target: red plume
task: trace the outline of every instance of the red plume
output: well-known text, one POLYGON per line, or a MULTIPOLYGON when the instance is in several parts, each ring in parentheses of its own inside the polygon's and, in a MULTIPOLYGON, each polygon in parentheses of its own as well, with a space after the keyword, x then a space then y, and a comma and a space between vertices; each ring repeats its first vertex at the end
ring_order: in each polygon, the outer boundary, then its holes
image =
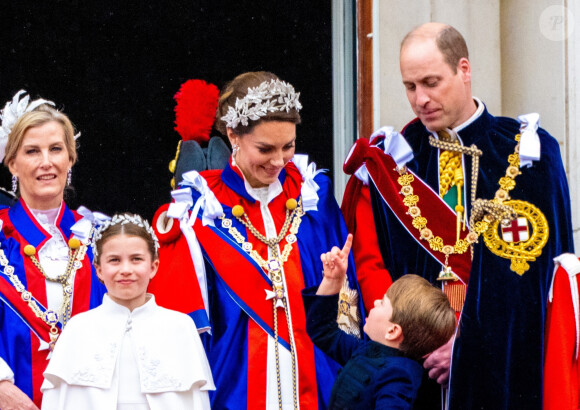
POLYGON ((195 79, 196 80, 189 80, 182 84, 179 91, 175 95, 176 105, 175 109, 176 117, 174 129, 178 132, 184 141, 189 140, 196 140, 200 145, 209 141, 211 129, 215 119, 218 103, 219 90, 215 85, 204 81, 195 79))

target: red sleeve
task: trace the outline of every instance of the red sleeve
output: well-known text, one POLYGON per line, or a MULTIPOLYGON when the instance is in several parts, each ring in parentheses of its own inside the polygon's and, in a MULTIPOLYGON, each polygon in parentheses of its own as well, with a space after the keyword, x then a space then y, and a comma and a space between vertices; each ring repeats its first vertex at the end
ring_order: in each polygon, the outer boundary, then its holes
POLYGON ((360 185, 356 193, 356 199, 350 197, 348 203, 349 209, 344 209, 347 202, 343 202, 343 212, 348 213, 354 218, 355 224, 352 219, 349 227, 354 236, 352 251, 355 263, 357 277, 363 300, 364 305, 367 312, 374 306, 374 301, 383 298, 386 291, 392 283, 392 279, 389 273, 385 267, 380 253, 378 241, 370 199, 370 192, 367 186, 360 185))
POLYGON ((555 274, 553 289, 553 302, 548 304, 546 328, 544 383, 544 410, 580 409, 580 365, 575 355, 576 335, 576 329, 574 311, 572 302, 569 276, 563 267, 559 267, 555 274))
POLYGON ((153 219, 153 227, 160 242, 159 257, 160 262, 158 272, 149 284, 148 291, 154 294, 158 305, 170 309, 179 311, 188 314, 198 310, 204 309, 204 303, 186 238, 181 233, 178 221, 173 219, 168 219, 165 214, 169 204, 165 204, 157 211, 153 219))

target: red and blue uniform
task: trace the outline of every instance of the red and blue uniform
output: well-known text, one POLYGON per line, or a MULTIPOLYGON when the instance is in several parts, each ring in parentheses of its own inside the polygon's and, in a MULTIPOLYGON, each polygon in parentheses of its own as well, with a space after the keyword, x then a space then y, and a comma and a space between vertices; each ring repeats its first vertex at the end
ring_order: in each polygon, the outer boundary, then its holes
MULTIPOLYGON (((175 222, 168 233, 158 233, 161 244, 159 272, 150 284, 150 291, 155 294, 159 304, 191 315, 199 328, 210 324, 211 333, 202 334, 217 391, 211 395, 212 407, 222 409, 266 409, 268 337, 274 337, 272 300, 266 300, 266 289, 273 289, 266 272, 243 250, 217 218, 214 225, 203 226, 200 213, 193 227, 202 249, 207 275, 207 306, 204 304, 186 239, 175 222)), ((301 219, 296 241, 284 266, 287 296, 296 351, 299 406, 306 409, 326 408, 334 379, 340 366, 313 345, 306 332, 305 314, 300 292, 303 288, 318 285, 322 278, 322 265, 320 255, 335 246, 342 246, 346 240, 347 232, 340 210, 334 198, 330 182, 323 174, 317 174, 313 180, 318 186, 318 199, 317 210, 307 210, 301 219)), ((257 230, 263 234, 265 230, 260 203, 247 193, 242 175, 228 164, 224 170, 213 170, 201 172, 211 190, 223 208, 224 216, 264 259, 268 260, 268 247, 253 236, 232 214, 232 206, 242 205, 248 217, 257 230)), ((286 201, 291 198, 300 200, 303 177, 291 161, 278 176, 283 191, 267 204, 278 233, 286 218, 286 201)), ((290 343, 288 325, 283 309, 278 309, 279 344, 287 349, 290 343)), ((350 287, 358 290, 352 260, 348 274, 350 287)), ((152 225, 158 230, 159 215, 167 207, 162 207, 152 225)), ((193 204, 199 197, 199 193, 193 190, 193 204)), ((284 238, 279 245, 281 249, 287 244, 284 238)))
MULTIPOLYGON (((21 294, 14 287, 2 266, 0 276, 0 356, 8 365, 14 373, 15 385, 25 393, 40 407, 42 398, 40 387, 43 381, 43 373, 47 365, 49 334, 50 327, 41 319, 37 317, 27 303, 22 300, 21 294)), ((26 290, 31 293, 42 311, 46 310, 47 303, 46 280, 40 271, 24 253, 24 247, 29 244, 40 250, 51 237, 37 221, 22 199, 10 208, 0 209, 0 219, 2 223, 2 231, 0 235, 0 245, 4 251, 10 266, 14 267, 14 272, 26 290)), ((89 246, 80 268, 76 269, 72 299, 72 315, 88 310, 101 304, 106 289, 99 281, 94 270, 92 250, 89 246)), ((55 223, 66 242, 72 236, 71 227, 82 217, 62 203, 61 207, 55 223)))

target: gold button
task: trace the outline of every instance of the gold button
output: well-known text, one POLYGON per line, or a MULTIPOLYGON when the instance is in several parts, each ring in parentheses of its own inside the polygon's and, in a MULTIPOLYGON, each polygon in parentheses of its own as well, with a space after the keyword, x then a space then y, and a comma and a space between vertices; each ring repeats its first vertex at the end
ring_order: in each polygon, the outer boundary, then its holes
POLYGON ((80 248, 81 244, 79 239, 77 238, 71 238, 70 240, 69 238, 68 244, 71 249, 76 249, 80 248))
POLYGON ((296 209, 297 205, 297 201, 293 198, 291 198, 286 201, 286 208, 291 211, 295 209, 296 209))
POLYGON ((35 247, 29 244, 28 244, 24 247, 24 251, 25 255, 30 256, 31 256, 35 255, 36 251, 35 247))
POLYGON ((232 212, 233 216, 238 218, 242 216, 244 213, 244 208, 240 205, 236 205, 232 208, 232 212))

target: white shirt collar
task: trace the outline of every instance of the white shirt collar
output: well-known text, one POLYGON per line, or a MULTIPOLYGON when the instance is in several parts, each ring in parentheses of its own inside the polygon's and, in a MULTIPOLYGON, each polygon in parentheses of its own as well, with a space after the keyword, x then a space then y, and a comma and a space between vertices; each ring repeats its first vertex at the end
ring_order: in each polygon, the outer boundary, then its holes
POLYGON ((246 190, 251 197, 260 202, 267 204, 279 195, 283 191, 282 186, 278 178, 271 184, 267 187, 257 188, 252 188, 244 177, 244 182, 246 190))
MULTIPOLYGON (((463 144, 458 134, 461 130, 467 127, 481 116, 485 108, 484 104, 478 97, 473 97, 473 100, 476 102, 477 106, 476 110, 472 116, 467 120, 463 123, 457 126, 452 129, 446 128, 447 133, 453 137, 457 137, 461 142, 463 144)), ((431 131, 431 133, 435 138, 440 139, 436 131, 431 131)))
POLYGON ((458 126, 453 128, 453 130, 457 133, 472 123, 481 116, 485 108, 485 106, 483 102, 478 98, 473 96, 473 100, 477 103, 477 108, 473 115, 466 121, 458 126))

